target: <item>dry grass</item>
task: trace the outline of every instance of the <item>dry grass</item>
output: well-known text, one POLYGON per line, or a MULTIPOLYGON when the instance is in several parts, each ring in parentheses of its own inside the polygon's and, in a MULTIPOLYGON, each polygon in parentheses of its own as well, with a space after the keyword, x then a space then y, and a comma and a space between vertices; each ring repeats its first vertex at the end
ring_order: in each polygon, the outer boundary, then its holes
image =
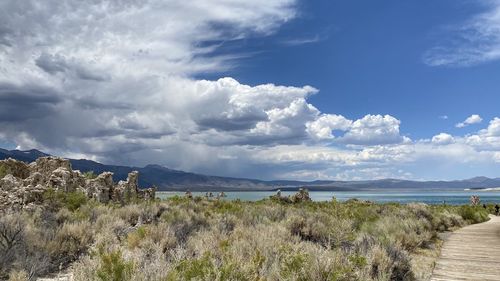
POLYGON ((2 279, 20 280, 25 277, 31 279, 69 266, 76 280, 308 280, 421 280, 433 265, 432 261, 438 248, 436 244, 438 232, 487 219, 483 208, 441 206, 384 204, 321 202, 286 203, 269 200, 257 202, 230 202, 195 199, 174 198, 164 201, 135 204, 122 207, 88 202, 72 210, 67 208, 3 215, 0 220, 0 229, 21 229, 22 235, 11 250, 2 249, 4 257, 0 270, 2 279))
POLYGON ((414 251, 411 255, 411 262, 412 270, 415 274, 415 278, 420 281, 428 280, 432 277, 432 273, 435 266, 436 262, 439 257, 443 241, 439 239, 435 239, 428 244, 426 248, 419 248, 414 251))

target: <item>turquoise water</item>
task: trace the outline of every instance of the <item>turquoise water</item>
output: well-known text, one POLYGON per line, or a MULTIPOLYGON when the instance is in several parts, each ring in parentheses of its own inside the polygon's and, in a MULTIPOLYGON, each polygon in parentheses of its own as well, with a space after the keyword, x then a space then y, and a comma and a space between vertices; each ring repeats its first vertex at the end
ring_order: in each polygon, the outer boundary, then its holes
MULTIPOLYGON (((364 200, 368 200, 379 203, 397 202, 404 204, 412 202, 421 202, 429 204, 443 204, 443 200, 448 204, 454 205, 469 204, 470 195, 477 195, 481 198, 481 203, 500 203, 500 192, 459 191, 454 191, 438 192, 434 191, 422 192, 407 192, 381 191, 377 192, 371 191, 335 191, 331 192, 319 191, 311 191, 310 195, 313 201, 330 201, 334 196, 338 201, 343 201, 354 198, 364 200)), ((272 195, 276 194, 276 192, 266 191, 253 191, 251 192, 225 192, 226 195, 225 200, 234 200, 239 199, 243 201, 256 201, 267 198, 272 195)), ((174 196, 184 196, 184 192, 157 192, 157 197, 162 199, 174 196)), ((205 192, 193 192, 193 196, 205 196, 205 192)), ((283 197, 296 193, 294 192, 282 192, 283 197)))

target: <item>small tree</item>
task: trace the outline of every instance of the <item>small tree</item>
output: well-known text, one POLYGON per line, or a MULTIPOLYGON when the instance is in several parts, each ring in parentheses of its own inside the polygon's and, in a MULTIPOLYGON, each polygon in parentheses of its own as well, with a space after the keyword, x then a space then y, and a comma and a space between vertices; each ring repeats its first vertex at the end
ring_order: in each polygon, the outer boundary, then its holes
POLYGON ((16 250, 24 241, 25 235, 25 225, 23 221, 19 215, 11 214, 8 214, 0 216, 0 273, 9 268, 10 263, 14 260, 16 254, 16 250))

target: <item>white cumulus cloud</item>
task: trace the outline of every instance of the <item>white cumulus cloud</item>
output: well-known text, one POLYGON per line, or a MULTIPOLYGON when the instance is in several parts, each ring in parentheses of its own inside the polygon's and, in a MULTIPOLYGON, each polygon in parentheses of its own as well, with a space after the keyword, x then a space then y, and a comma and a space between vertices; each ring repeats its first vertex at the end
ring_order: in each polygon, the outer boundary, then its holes
POLYGON ((455 126, 458 128, 462 128, 470 125, 475 124, 481 123, 483 119, 478 115, 477 114, 473 114, 467 118, 462 122, 456 124, 455 126))
POLYGON ((351 126, 353 122, 352 120, 347 120, 344 116, 332 114, 324 114, 315 120, 306 124, 307 131, 313 138, 320 139, 333 139, 334 137, 332 130, 339 130, 344 131, 348 130, 351 126))
POLYGON ((362 118, 354 121, 349 131, 343 136, 343 141, 350 144, 362 144, 366 145, 383 144, 389 144, 402 142, 404 139, 400 134, 399 126, 400 126, 401 121, 392 116, 388 115, 367 115, 362 118))
POLYGON ((440 134, 433 136, 431 142, 432 140, 432 143, 440 145, 444 145, 453 143, 455 141, 452 135, 445 133, 440 133, 440 134))
POLYGON ((470 135, 465 137, 466 143, 474 147, 479 150, 500 150, 500 118, 496 117, 490 121, 488 127, 485 129, 481 130, 475 134, 470 135))

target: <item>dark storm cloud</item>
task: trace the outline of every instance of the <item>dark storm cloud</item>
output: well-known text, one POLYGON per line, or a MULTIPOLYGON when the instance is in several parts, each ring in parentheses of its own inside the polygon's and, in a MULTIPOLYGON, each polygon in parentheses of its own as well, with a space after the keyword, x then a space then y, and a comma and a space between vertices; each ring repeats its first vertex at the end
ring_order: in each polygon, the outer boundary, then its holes
POLYGON ((117 100, 113 101, 108 101, 104 102, 100 100, 98 96, 93 95, 89 95, 85 97, 80 97, 73 100, 74 104, 83 109, 92 110, 103 110, 107 109, 120 110, 134 110, 134 105, 126 102, 117 100))
POLYGON ((196 120, 196 123, 203 129, 211 129, 211 128, 222 131, 227 131, 246 130, 254 128, 257 123, 261 121, 268 121, 268 116, 264 112, 260 112, 263 114, 258 115, 248 116, 244 116, 236 118, 207 118, 196 120))
POLYGON ((50 74, 54 74, 58 72, 62 72, 66 71, 67 67, 67 65, 64 59, 58 56, 53 56, 46 53, 43 53, 39 58, 35 60, 36 65, 45 71, 50 74))
POLYGON ((0 45, 3 45, 8 47, 12 46, 11 39, 12 41, 11 36, 12 30, 6 27, 1 25, 1 21, 0 23, 0 45))
POLYGON ((290 130, 284 131, 280 134, 271 134, 267 135, 255 134, 251 134, 244 130, 240 131, 232 131, 231 134, 226 134, 222 136, 218 134, 208 135, 203 132, 198 132, 192 135, 193 138, 201 140, 205 144, 216 147, 233 146, 233 145, 240 146, 248 146, 271 147, 277 145, 292 145, 304 143, 309 139, 308 135, 303 128, 302 130, 290 130))
POLYGON ((166 136, 170 136, 175 134, 175 132, 173 131, 158 132, 145 130, 143 131, 132 131, 126 134, 129 136, 133 138, 148 139, 159 139, 166 136))
POLYGON ((108 75, 101 73, 96 72, 83 67, 76 67, 74 70, 78 78, 82 79, 83 80, 91 80, 99 82, 107 81, 110 79, 109 75, 108 75))
POLYGON ((61 97, 52 89, 34 85, 29 85, 17 86, 12 84, 4 83, 0 85, 0 122, 7 122, 20 121, 35 118, 41 118, 53 114, 55 110, 55 106, 62 101, 61 97))
POLYGON ((43 70, 50 74, 55 74, 59 72, 66 72, 71 75, 73 75, 77 78, 84 80, 90 80, 100 82, 110 80, 110 76, 97 70, 91 69, 90 67, 78 62, 74 60, 69 60, 64 57, 60 55, 51 55, 46 53, 42 53, 35 61, 35 64, 43 70))

